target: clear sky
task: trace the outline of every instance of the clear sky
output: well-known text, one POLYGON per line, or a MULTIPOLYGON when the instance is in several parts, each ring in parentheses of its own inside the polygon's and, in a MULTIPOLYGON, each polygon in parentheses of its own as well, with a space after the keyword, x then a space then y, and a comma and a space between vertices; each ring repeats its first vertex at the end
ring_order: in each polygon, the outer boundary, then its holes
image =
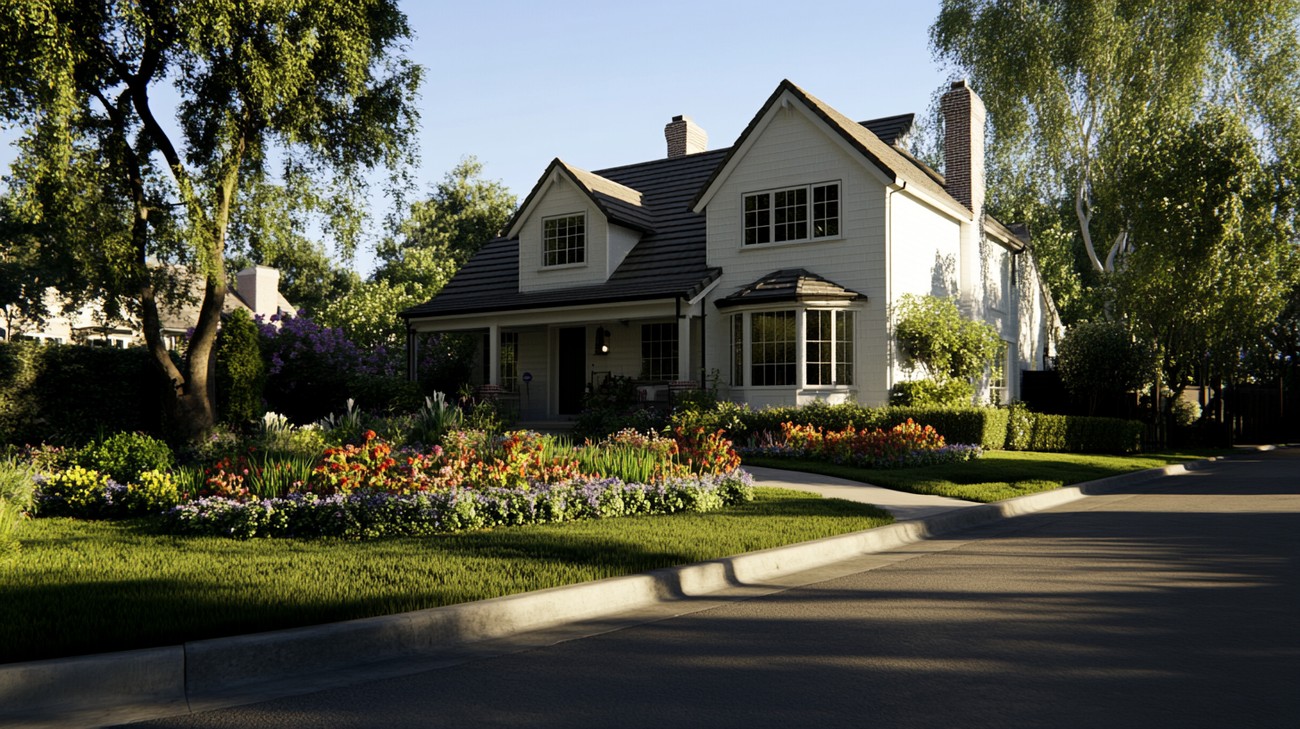
MULTIPOLYGON (((925 113, 933 93, 949 79, 931 57, 927 32, 938 11, 938 0, 838 0, 831 2, 660 0, 653 2, 481 0, 462 2, 401 0, 416 37, 407 52, 427 73, 420 97, 419 165, 414 174, 422 194, 465 155, 475 155, 485 166, 485 177, 501 181, 522 199, 555 156, 588 171, 664 157, 663 127, 674 115, 687 114, 708 133, 710 149, 730 146, 777 84, 785 77, 852 118, 864 119, 908 112, 925 113)), ((364 272, 374 267, 368 251, 358 253, 357 267, 364 272)), ((375 195, 373 213, 381 219, 385 212, 383 196, 375 195)), ((0 148, 0 161, 7 167, 13 151, 0 148)))

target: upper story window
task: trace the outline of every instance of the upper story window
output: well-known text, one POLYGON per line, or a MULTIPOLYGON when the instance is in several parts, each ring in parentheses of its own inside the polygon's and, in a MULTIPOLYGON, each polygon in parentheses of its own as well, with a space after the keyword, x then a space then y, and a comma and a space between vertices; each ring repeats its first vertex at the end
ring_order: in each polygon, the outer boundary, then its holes
POLYGON ((549 267, 585 263, 585 214, 580 213, 543 219, 543 265, 549 267))
POLYGON ((775 242, 790 242, 839 236, 840 232, 840 202, 839 183, 819 183, 810 185, 744 195, 744 245, 754 245, 775 242))

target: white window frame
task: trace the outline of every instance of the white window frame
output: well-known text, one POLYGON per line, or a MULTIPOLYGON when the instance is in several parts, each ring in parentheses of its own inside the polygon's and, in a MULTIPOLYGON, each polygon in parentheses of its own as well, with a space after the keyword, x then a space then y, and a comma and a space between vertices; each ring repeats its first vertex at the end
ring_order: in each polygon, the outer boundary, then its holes
POLYGON ((799 390, 838 391, 852 389, 853 377, 858 360, 856 327, 858 311, 851 307, 797 304, 793 306, 749 309, 731 314, 728 322, 731 378, 733 387, 763 390, 799 390), (795 358, 795 381, 789 384, 773 385, 753 385, 753 315, 788 312, 794 314, 795 330, 794 352, 795 358), (813 384, 808 381, 808 341, 807 316, 809 312, 831 312, 830 330, 831 384, 813 384), (845 313, 851 318, 848 342, 848 362, 841 362, 842 342, 838 336, 840 319, 845 313), (848 383, 841 380, 841 365, 848 365, 848 383))
MULTIPOLYGON (((588 248, 587 243, 589 230, 586 211, 543 217, 541 223, 541 260, 543 269, 552 269, 585 266, 587 262, 586 252, 588 248), (550 255, 552 251, 548 250, 548 223, 569 219, 580 219, 582 227, 579 241, 580 245, 576 247, 569 245, 556 251, 557 253, 561 250, 567 252, 574 250, 578 251, 578 260, 567 260, 556 263, 550 263, 550 255)), ((566 238, 574 238, 572 234, 566 238)))
POLYGON ((843 237, 843 185, 841 180, 829 180, 802 185, 795 185, 743 193, 740 208, 740 231, 739 242, 742 249, 807 242, 817 240, 831 240, 843 237), (779 227, 792 224, 788 222, 777 222, 776 195, 800 191, 804 193, 802 222, 806 227, 806 235, 777 240, 779 227), (834 186, 836 197, 834 201, 835 213, 833 217, 827 216, 817 217, 816 191, 834 186), (834 221, 834 231, 817 235, 817 220, 834 221), (750 212, 756 215, 766 211, 766 222, 759 225, 750 225, 750 212), (749 200, 766 200, 766 209, 749 211, 749 200), (766 231, 766 240, 748 241, 750 230, 766 231))

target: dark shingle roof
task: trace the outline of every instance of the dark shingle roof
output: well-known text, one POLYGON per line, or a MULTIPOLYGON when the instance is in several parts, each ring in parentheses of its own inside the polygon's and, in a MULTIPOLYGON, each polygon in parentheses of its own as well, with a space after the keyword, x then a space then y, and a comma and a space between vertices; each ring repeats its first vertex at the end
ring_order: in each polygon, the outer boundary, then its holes
POLYGON ((511 311, 584 304, 694 296, 720 275, 720 270, 706 266, 705 217, 691 211, 687 205, 728 151, 724 149, 590 172, 586 172, 555 161, 593 196, 612 219, 625 221, 635 213, 645 224, 645 234, 605 283, 526 293, 519 292, 518 238, 491 240, 462 268, 432 301, 404 311, 405 318, 511 311))
POLYGON ((892 146, 899 146, 899 139, 909 135, 914 125, 914 114, 909 113, 858 122, 860 125, 870 130, 884 142, 892 146))
POLYGON ((794 302, 814 300, 831 300, 844 301, 865 300, 866 296, 802 269, 783 269, 771 273, 730 295, 715 302, 715 306, 720 309, 743 305, 794 302))

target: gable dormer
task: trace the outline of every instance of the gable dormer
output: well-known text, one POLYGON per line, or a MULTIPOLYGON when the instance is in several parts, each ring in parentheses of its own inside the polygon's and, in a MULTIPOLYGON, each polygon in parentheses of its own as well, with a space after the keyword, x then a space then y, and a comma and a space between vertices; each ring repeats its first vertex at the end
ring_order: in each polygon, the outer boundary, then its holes
POLYGON ((519 288, 522 293, 605 283, 644 235, 653 229, 653 217, 643 203, 640 191, 567 164, 556 158, 526 199, 508 228, 507 237, 519 239, 519 288))

